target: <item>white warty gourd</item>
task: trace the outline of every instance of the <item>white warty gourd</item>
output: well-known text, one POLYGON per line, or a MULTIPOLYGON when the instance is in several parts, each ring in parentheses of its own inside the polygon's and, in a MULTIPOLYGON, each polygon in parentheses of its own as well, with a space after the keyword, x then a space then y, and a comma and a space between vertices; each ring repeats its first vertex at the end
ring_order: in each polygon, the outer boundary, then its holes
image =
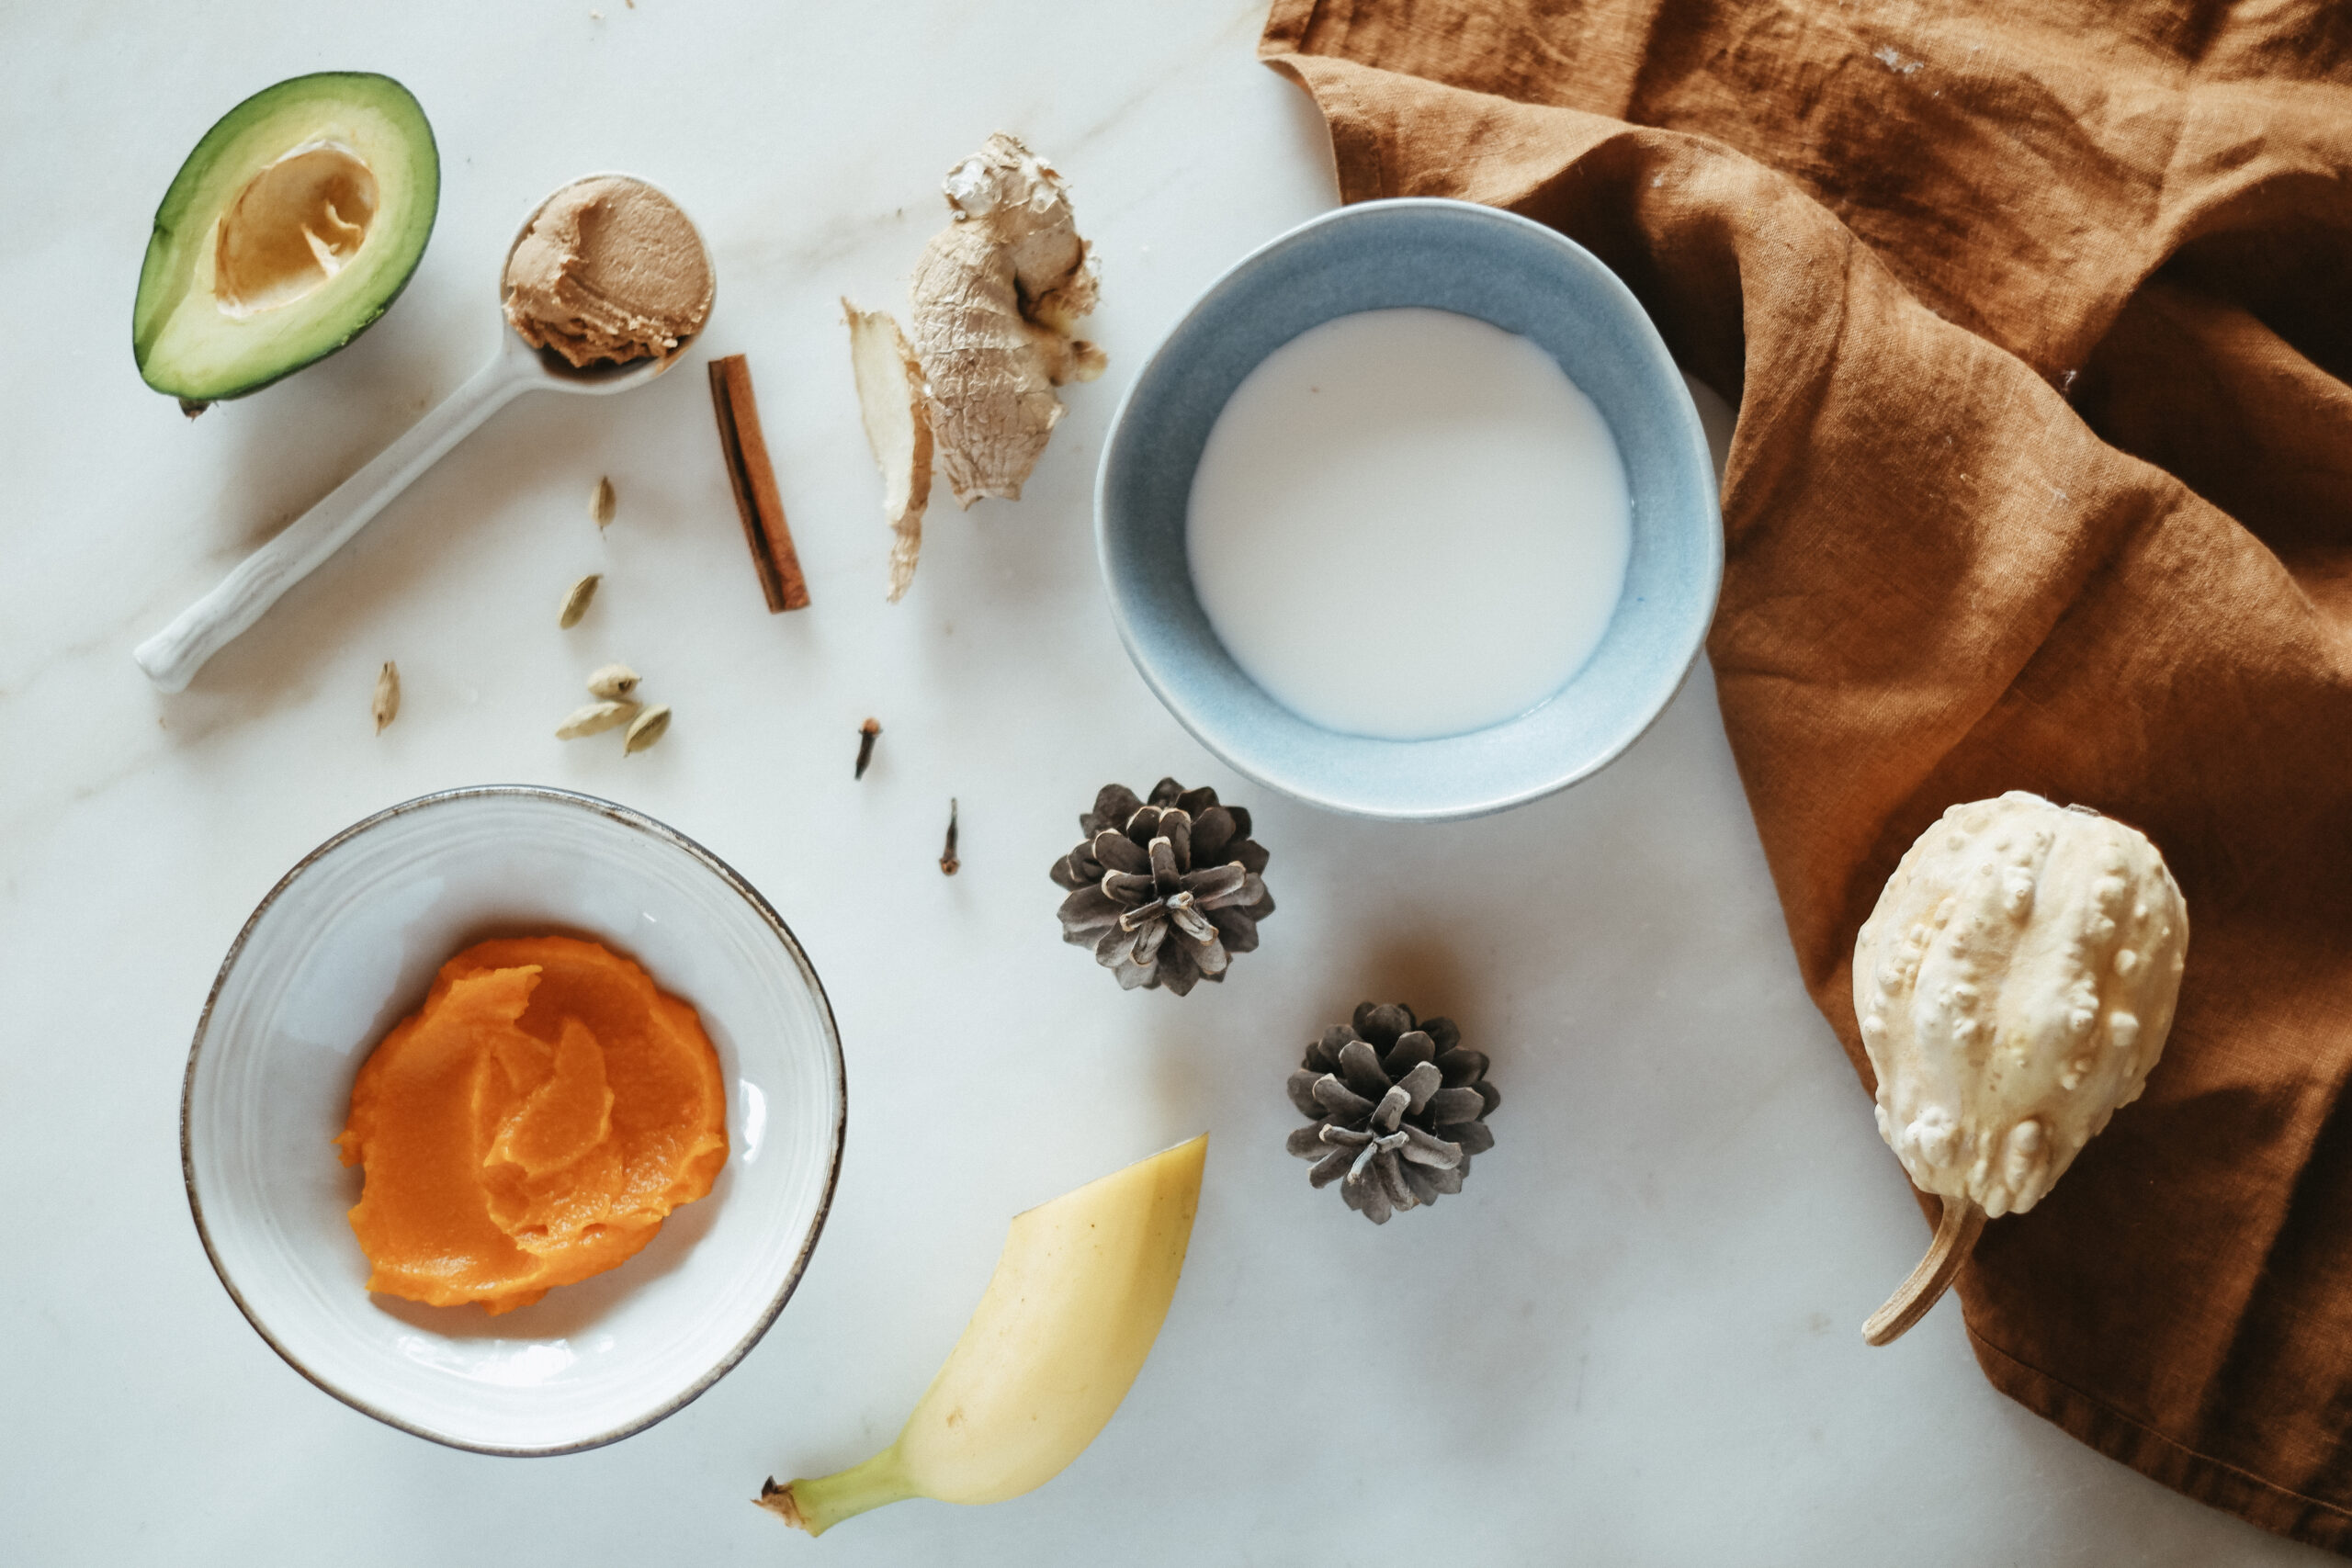
POLYGON ((1877 1079, 1876 1124, 1917 1187, 1946 1200, 1948 1230, 1969 1204, 1987 1218, 2032 1208, 2120 1108, 2139 1097, 2171 1028, 2189 932, 2185 903, 2159 852, 2143 833, 2081 806, 2063 807, 2028 792, 1951 807, 1906 852, 1858 936, 1853 966, 1854 1002, 1865 1049, 1877 1079))

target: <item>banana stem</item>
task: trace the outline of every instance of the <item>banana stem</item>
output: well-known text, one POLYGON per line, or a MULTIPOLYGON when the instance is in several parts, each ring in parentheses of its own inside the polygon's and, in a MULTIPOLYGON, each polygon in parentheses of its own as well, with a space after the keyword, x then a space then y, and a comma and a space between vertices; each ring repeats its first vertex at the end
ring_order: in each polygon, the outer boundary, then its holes
POLYGON ((782 1487, 768 1480, 757 1503, 815 1537, 844 1519, 882 1506, 922 1495, 904 1472, 896 1445, 857 1465, 821 1478, 796 1480, 782 1487))

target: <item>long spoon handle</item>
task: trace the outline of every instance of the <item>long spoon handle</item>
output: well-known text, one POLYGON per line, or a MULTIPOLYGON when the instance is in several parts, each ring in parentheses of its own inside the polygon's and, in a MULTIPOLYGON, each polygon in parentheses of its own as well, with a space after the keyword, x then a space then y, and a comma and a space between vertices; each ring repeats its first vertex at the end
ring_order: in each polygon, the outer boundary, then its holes
POLYGON ((1939 1225, 1926 1255, 1894 1293, 1863 1325, 1863 1338, 1871 1346, 1884 1346, 1904 1335, 1924 1316, 1943 1294, 1974 1247, 1988 1217, 1981 1207, 1965 1198, 1945 1198, 1939 1225))
POLYGON ((134 650, 133 658, 159 689, 171 694, 181 691, 211 656, 253 624, 286 592, 329 558, 399 493, 511 399, 531 384, 503 354, 494 358, 361 468, 238 565, 220 583, 134 650))

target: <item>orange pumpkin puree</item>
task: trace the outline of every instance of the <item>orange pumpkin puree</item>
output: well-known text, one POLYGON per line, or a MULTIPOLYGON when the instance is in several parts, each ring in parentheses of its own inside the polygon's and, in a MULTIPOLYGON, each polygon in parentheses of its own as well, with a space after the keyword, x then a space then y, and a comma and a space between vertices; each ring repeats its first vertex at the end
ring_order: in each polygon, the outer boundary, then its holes
POLYGON ((723 1084, 716 1054, 693 1007, 659 990, 642 967, 593 942, 548 936, 484 942, 456 954, 440 969, 423 1009, 395 1027, 373 1051, 356 1078, 340 1157, 364 1168, 363 1196, 348 1218, 373 1269, 367 1289, 437 1306, 479 1302, 494 1315, 537 1301, 547 1291, 616 1267, 648 1244, 671 1209, 707 1195, 728 1155, 723 1084))

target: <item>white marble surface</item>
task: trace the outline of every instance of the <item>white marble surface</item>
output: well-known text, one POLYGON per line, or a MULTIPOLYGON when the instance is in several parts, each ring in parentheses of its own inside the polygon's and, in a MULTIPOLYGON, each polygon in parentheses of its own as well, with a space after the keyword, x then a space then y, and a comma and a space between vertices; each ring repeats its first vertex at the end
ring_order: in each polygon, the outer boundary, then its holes
POLYGON ((1091 557, 1087 492, 1109 411, 1155 338, 1226 261, 1335 199, 1321 130, 1301 95, 1253 61, 1261 4, 639 5, 329 6, 263 0, 138 4, 0 9, 0 296, 15 303, 0 501, 0 935, 9 1001, 0 1026, 2 1557, 23 1563, 704 1562, 1459 1562, 2213 1564, 2320 1560, 2143 1481, 1991 1393, 1947 1303, 1894 1349, 1866 1350, 1856 1325, 1916 1258, 1926 1234, 1842 1056, 1800 987, 1703 671, 1634 752, 1589 785, 1495 820, 1411 830, 1325 817, 1236 784, 1156 707, 1116 645, 1091 557), (187 1036, 226 943, 281 871, 349 820, 426 789, 507 779, 609 794, 698 837, 764 888, 829 983, 850 1060, 851 1137, 833 1220, 797 1297, 758 1350, 695 1406, 620 1446, 562 1460, 502 1461, 438 1449, 345 1410, 285 1368, 243 1323, 204 1261, 180 1190, 176 1107, 187 1036), (175 699, 156 695, 129 660, 132 645, 457 382, 491 344, 497 260, 521 213, 565 177, 602 167, 642 172, 683 198, 714 242, 722 284, 705 352, 749 351, 816 608, 763 614, 718 464, 700 364, 609 403, 542 397, 507 410, 175 699), (150 212, 181 157, 215 115, 277 77, 327 67, 388 71, 423 99, 445 159, 439 229, 408 295, 348 353, 191 424, 136 378, 127 317, 150 212), (835 1468, 885 1441, 958 1332, 1014 1211, 1205 1126, 1215 1136, 1191 1266, 1154 1358, 1103 1438, 1048 1488, 984 1511, 914 1502, 802 1541, 746 1502, 762 1478, 835 1468), (896 306, 951 162, 1003 126, 1059 160, 1102 259, 1110 378, 1081 389, 1023 502, 939 513, 912 596, 887 607, 876 483, 859 437, 835 296, 896 306), (1057 938, 1046 871, 1096 784, 1174 772, 1255 807, 1282 909, 1223 988, 1129 996, 1057 938), (1368 994, 1453 1012, 1497 1064, 1499 1144, 1458 1200, 1374 1231, 1285 1156, 1283 1077, 1308 1034, 1368 994), (678 719, 651 754, 548 738, 589 667, 632 660, 678 719), (368 690, 386 657, 407 680, 398 724, 370 734, 368 690), (605 592, 574 633, 552 626, 563 586, 601 568, 605 592), (963 874, 933 867, 948 796, 964 804, 963 874), (888 727, 868 779, 850 780, 854 725, 871 712, 888 727), (601 541, 583 502, 608 471, 622 508, 601 541))

